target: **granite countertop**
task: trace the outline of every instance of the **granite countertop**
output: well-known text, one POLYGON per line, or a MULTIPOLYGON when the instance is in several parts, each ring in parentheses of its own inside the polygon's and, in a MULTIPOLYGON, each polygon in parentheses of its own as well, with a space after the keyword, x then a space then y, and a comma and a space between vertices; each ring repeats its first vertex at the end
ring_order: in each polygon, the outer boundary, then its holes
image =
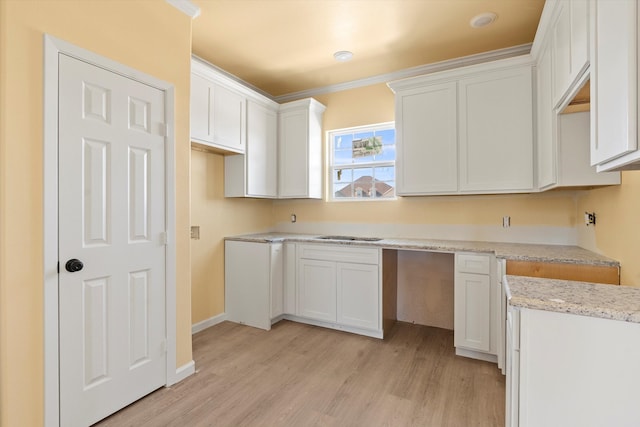
POLYGON ((581 315, 636 323, 640 323, 640 288, 561 280, 506 275, 505 280, 507 297, 510 305, 516 307, 581 315))
POLYGON ((512 260, 574 264, 601 266, 619 266, 619 262, 606 257, 576 246, 507 243, 495 242, 420 239, 398 238, 386 238, 376 241, 358 241, 318 240, 319 235, 305 234, 275 233, 253 234, 227 237, 226 240, 270 243, 287 241, 294 242, 367 246, 403 250, 427 250, 439 252, 474 252, 495 254, 497 258, 512 260))

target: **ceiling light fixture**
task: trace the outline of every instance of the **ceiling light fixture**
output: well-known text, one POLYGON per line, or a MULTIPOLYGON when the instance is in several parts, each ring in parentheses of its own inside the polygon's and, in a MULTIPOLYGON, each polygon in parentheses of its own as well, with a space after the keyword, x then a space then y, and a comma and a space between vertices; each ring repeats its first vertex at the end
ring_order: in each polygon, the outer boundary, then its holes
POLYGON ((493 23, 497 19, 497 15, 492 12, 485 12, 487 13, 482 13, 471 18, 470 22, 470 26, 474 28, 479 28, 487 26, 493 23))
POLYGON ((340 62, 346 62, 352 59, 353 57, 353 53, 349 51, 338 51, 333 54, 335 60, 336 60, 340 62))

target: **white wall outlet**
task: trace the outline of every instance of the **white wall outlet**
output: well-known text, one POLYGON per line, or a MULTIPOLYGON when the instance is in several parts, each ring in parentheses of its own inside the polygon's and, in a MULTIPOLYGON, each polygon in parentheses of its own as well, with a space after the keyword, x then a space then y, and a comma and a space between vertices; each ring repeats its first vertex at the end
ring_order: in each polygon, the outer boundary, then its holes
POLYGON ((510 216, 503 216, 503 220, 502 224, 503 228, 509 228, 510 226, 510 216))

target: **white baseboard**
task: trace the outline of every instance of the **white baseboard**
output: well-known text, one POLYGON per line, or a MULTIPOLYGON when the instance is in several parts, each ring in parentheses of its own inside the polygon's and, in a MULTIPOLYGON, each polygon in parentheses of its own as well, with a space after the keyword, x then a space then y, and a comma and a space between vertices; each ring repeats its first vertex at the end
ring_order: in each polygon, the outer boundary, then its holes
POLYGON ((199 332, 217 324, 221 323, 227 319, 226 312, 221 314, 217 315, 192 325, 192 334, 199 332))
POLYGON ((176 369, 175 375, 167 379, 167 383, 166 386, 168 387, 181 381, 185 379, 195 373, 195 363, 192 359, 191 361, 184 365, 183 365, 176 369))
POLYGON ((497 364, 498 360, 497 355, 490 354, 482 352, 476 351, 460 348, 456 348, 455 353, 456 355, 475 359, 489 362, 497 364))

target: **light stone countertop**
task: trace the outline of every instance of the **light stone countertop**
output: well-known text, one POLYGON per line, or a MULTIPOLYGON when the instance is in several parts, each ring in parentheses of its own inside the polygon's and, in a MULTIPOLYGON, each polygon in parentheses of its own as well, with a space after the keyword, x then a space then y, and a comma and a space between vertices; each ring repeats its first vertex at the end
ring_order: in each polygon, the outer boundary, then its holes
POLYGON ((378 241, 356 241, 318 240, 319 235, 307 234, 273 233, 263 233, 226 237, 227 240, 270 243, 288 241, 293 242, 366 246, 402 250, 425 250, 439 252, 468 252, 491 253, 501 259, 537 262, 546 262, 600 266, 619 266, 619 262, 606 257, 576 246, 529 244, 471 241, 419 239, 399 238, 384 238, 378 241))
POLYGON ((505 288, 510 305, 515 307, 573 314, 636 323, 640 323, 640 288, 572 281, 507 275, 505 288))

